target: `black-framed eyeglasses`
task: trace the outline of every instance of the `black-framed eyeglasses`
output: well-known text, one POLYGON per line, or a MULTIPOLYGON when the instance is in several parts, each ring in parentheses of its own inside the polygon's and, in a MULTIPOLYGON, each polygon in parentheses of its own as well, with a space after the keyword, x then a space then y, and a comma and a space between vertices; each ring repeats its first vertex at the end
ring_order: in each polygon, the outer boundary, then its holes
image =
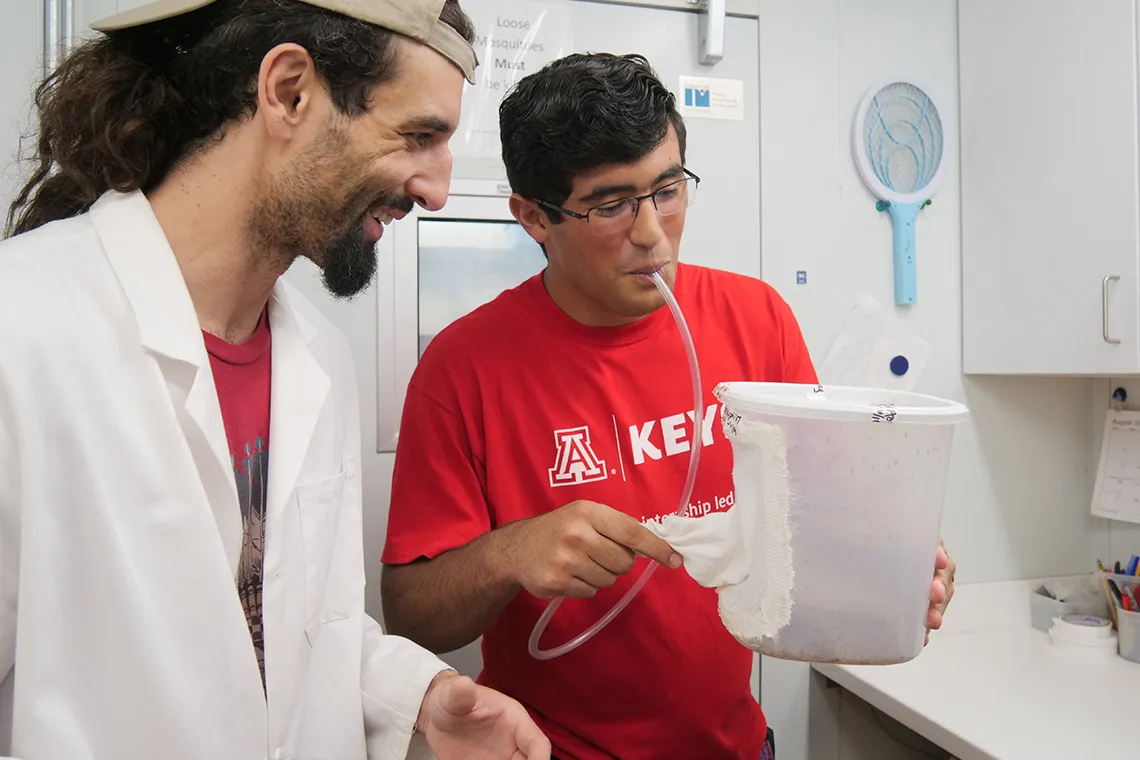
POLYGON ((606 234, 616 232, 631 226, 637 215, 642 201, 651 200, 659 215, 666 216, 675 214, 695 203, 700 178, 688 169, 684 167, 685 178, 669 183, 648 194, 615 200, 593 207, 582 213, 573 211, 542 200, 534 201, 541 207, 564 214, 570 217, 586 221, 589 229, 596 234, 606 234))

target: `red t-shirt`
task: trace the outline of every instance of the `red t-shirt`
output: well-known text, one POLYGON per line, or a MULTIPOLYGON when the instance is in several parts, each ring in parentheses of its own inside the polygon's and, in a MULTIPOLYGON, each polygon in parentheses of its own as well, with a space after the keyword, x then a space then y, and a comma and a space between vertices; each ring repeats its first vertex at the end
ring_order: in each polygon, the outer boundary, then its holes
MULTIPOLYGON (((631 326, 593 329, 575 322, 553 303, 538 275, 449 326, 431 341, 409 385, 396 460, 384 563, 397 564, 440 554, 507 522, 542 514, 578 499, 600 502, 646 521, 676 511, 687 469, 693 431, 691 383, 682 341, 667 306, 631 326)), ((750 689, 753 654, 734 640, 720 622, 715 591, 700 586, 683 570, 659 569, 628 607, 590 641, 560 658, 538 662, 527 653, 528 637, 548 602, 520 592, 484 634, 481 682, 520 700, 548 736, 561 760, 682 757, 712 760, 760 757, 767 723, 750 689)), ((787 305, 770 286, 753 278, 682 264, 674 288, 697 348, 705 395, 704 446, 691 504, 724 510, 733 503, 732 451, 722 432, 713 388, 721 381, 817 382, 799 327, 787 305)), ((566 599, 547 629, 541 645, 547 649, 573 639, 600 618, 642 573, 648 560, 639 560, 631 572, 590 600, 566 599)))
POLYGON ((269 451, 271 373, 271 337, 268 314, 264 312, 253 335, 243 343, 231 344, 213 335, 203 332, 218 395, 235 477, 243 524, 243 542, 236 581, 264 684, 264 633, 262 619, 262 573, 269 451))

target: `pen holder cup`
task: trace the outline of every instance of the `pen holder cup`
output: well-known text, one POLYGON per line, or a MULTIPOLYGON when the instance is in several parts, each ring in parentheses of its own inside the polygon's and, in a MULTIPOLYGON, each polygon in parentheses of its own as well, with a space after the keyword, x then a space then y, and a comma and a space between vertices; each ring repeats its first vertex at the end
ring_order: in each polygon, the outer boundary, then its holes
POLYGON ((1069 589, 1069 595, 1066 601, 1060 601, 1047 594, 1045 585, 1036 588, 1030 594, 1030 610, 1032 627, 1046 633, 1050 632, 1056 618, 1069 614, 1087 615, 1110 619, 1109 594, 1099 586, 1103 579, 1097 574, 1089 574, 1089 578, 1098 584, 1084 592, 1075 588, 1069 589))
POLYGON ((1121 657, 1130 661, 1140 663, 1140 612, 1129 611, 1118 608, 1116 612, 1118 617, 1118 651, 1121 657))

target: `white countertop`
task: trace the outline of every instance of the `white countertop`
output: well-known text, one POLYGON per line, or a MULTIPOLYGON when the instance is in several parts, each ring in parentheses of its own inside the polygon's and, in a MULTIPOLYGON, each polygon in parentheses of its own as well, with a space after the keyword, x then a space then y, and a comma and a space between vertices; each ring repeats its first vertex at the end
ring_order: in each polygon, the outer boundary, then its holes
POLYGON ((1136 731, 1140 690, 1140 665, 1116 656, 1104 660, 1068 654, 1052 647, 1048 635, 1029 626, 1027 593, 1032 582, 961 587, 946 616, 946 630, 934 633, 930 646, 916 659, 903 665, 889 667, 813 665, 821 674, 963 760, 1040 760, 1046 758, 1101 758, 1133 756, 1138 742, 1136 731), (959 613, 959 624, 951 628, 955 613, 959 613))

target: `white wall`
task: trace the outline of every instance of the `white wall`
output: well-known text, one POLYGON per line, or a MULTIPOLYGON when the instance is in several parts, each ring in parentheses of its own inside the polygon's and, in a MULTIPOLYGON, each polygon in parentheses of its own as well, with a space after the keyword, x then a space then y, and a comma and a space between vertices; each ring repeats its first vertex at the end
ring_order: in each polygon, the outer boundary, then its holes
MULTIPOLYGON (((817 363, 821 361, 858 295, 865 290, 885 305, 892 304, 891 230, 888 215, 876 211, 851 158, 851 123, 866 88, 885 76, 913 77, 932 91, 944 121, 957 131, 957 4, 952 0, 761 0, 761 174, 763 275, 792 303, 817 363), (808 285, 795 285, 796 270, 807 270, 808 285)), ((942 528, 947 547, 958 563, 959 584, 1089 571, 1096 555, 1108 552, 1108 525, 1088 515, 1088 448, 1095 427, 1088 422, 1092 380, 1039 378, 962 378, 961 369, 960 225, 959 182, 955 139, 950 175, 917 222, 918 303, 900 314, 933 344, 935 352, 916 390, 965 402, 972 411, 972 422, 958 429, 942 528)), ((874 735, 882 743, 881 756, 894 756, 881 731, 866 733, 865 717, 848 710, 837 731, 825 721, 838 718, 804 665, 764 659, 762 673, 762 702, 779 736, 780 760, 863 758, 874 735), (809 702, 816 718, 808 731, 809 702)))
MULTIPOLYGON (((0 82, 0 229, 7 217, 8 208, 28 172, 29 165, 17 162, 21 150, 25 157, 36 147, 27 142, 21 147, 21 137, 30 133, 35 121, 32 106, 33 87, 41 81, 43 70, 44 0, 4 0, 3 21, 0 25, 0 67, 6 74, 0 82)), ((148 0, 71 0, 74 15, 73 32, 78 39, 94 34, 88 28, 90 23, 119 11, 144 4, 148 0)))
POLYGON ((10 1, 11 5, 5 7, 3 23, 0 23, 0 67, 5 73, 4 81, 0 83, 0 229, 5 221, 10 200, 18 189, 22 172, 16 161, 22 135, 28 133, 32 122, 31 108, 32 88, 41 75, 43 15, 40 3, 29 0, 10 1))
MULTIPOLYGON (((762 243, 764 276, 788 298, 800 320, 815 359, 820 362, 860 291, 868 291, 885 305, 892 303, 891 232, 887 214, 874 211, 874 197, 864 188, 851 159, 850 126, 859 100, 871 82, 896 73, 930 83, 946 122, 957 127, 957 60, 956 3, 951 0, 807 0, 793 4, 764 0, 761 18, 762 243), (808 285, 795 286, 795 270, 808 270, 808 285)), ((972 423, 958 429, 943 533, 960 566, 959 581, 990 581, 1085 570, 1098 542, 1107 539, 1107 531, 1073 504, 1085 498, 1085 453, 1089 436, 1085 407, 1090 381, 1083 379, 962 377, 961 368, 960 225, 956 144, 947 180, 917 222, 918 304, 897 312, 934 345, 935 353, 916 390, 965 401, 974 413, 972 423)))
MULTIPOLYGON (((1124 408, 1130 410, 1140 410, 1140 378, 1134 377, 1102 379, 1091 381, 1088 401, 1089 443, 1087 452, 1088 482, 1080 507, 1086 510, 1090 508, 1106 415, 1114 388, 1123 387, 1128 395, 1124 408)), ((1106 563, 1116 560, 1125 561, 1131 554, 1140 554, 1140 524, 1106 520, 1097 522, 1104 523, 1109 541, 1096 543, 1100 558, 1106 563)))

